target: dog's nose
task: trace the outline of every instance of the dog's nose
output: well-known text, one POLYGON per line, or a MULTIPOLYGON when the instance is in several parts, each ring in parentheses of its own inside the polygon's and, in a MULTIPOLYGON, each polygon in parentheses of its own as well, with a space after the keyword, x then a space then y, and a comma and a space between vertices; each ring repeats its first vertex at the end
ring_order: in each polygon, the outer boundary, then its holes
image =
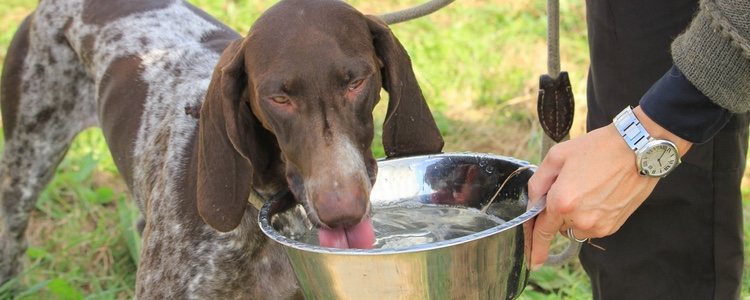
POLYGON ((339 187, 330 191, 322 191, 318 193, 313 201, 320 221, 332 228, 343 226, 353 225, 359 223, 366 212, 367 208, 367 200, 365 191, 360 188, 343 188, 339 187))

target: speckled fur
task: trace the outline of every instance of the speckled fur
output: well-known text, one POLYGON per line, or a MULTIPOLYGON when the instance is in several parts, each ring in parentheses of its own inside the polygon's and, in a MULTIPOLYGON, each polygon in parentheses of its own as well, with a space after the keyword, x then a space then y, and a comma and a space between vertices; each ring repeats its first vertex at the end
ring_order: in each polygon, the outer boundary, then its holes
POLYGON ((17 106, 11 133, 7 137, 0 170, 0 284, 20 271, 19 259, 26 247, 23 235, 30 212, 39 193, 52 177, 55 167, 64 155, 73 137, 85 127, 98 125, 105 114, 101 97, 110 66, 121 59, 130 58, 141 65, 133 66, 146 92, 145 100, 134 99, 133 105, 142 105, 142 115, 131 116, 130 122, 140 122, 132 147, 132 179, 128 182, 132 195, 146 219, 140 265, 138 270, 136 292, 142 299, 280 299, 294 296, 298 288, 283 251, 265 239, 256 224, 257 211, 249 206, 240 227, 228 233, 220 233, 204 224, 190 224, 180 216, 180 179, 184 174, 185 154, 197 129, 196 114, 186 114, 186 108, 200 106, 220 53, 199 41, 216 32, 227 31, 226 27, 209 21, 181 1, 160 1, 156 8, 107 19, 103 22, 88 22, 82 18, 87 2, 83 0, 43 0, 28 21, 29 29, 18 33, 29 40, 20 74, 5 74, 22 78, 17 99, 3 99, 5 107, 17 106))

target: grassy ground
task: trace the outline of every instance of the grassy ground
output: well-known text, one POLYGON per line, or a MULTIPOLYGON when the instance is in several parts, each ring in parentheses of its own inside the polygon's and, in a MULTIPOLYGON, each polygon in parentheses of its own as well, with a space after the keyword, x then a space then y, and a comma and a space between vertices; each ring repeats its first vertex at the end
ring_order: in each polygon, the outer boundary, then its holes
MULTIPOLYGON (((411 55, 418 78, 446 138, 446 151, 475 151, 497 153, 537 162, 541 132, 535 125, 535 101, 538 75, 545 72, 545 1, 509 0, 504 1, 462 0, 433 16, 405 24, 396 25, 392 28, 411 55)), ((99 130, 91 128, 80 135, 57 171, 57 175, 38 201, 27 234, 30 244, 25 260, 25 272, 14 280, 21 285, 21 299, 111 299, 132 298, 139 241, 132 227, 137 213, 127 195, 99 130)), ((562 66, 570 72, 578 105, 578 115, 572 135, 577 136, 583 131, 582 124, 586 68, 588 63, 583 1, 562 1, 562 66)), ((576 262, 559 268, 545 268, 534 273, 522 299, 590 299, 588 279, 576 262)), ((246 32, 257 15, 275 1, 191 0, 240 32, 246 32)), ((0 3, 0 59, 4 58, 7 46, 17 25, 38 1, 31 0, 5 0, 0 3)), ((349 1, 364 12, 377 13, 421 2, 415 0, 357 1, 349 1)), ((750 199, 750 184, 744 187, 746 250, 750 248, 750 199)), ((750 299, 750 274, 745 274, 744 297, 750 299)), ((378 156, 383 156, 379 141, 374 150, 378 156)), ((0 287, 0 299, 5 298, 6 287, 0 287)), ((378 118, 382 120, 384 104, 377 111, 378 118)))

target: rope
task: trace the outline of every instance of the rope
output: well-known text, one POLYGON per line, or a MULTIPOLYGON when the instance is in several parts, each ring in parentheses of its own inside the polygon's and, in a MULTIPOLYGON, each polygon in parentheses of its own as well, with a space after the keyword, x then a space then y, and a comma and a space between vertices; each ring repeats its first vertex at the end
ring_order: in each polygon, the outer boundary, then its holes
POLYGON ((455 0, 431 0, 420 5, 394 12, 383 14, 378 16, 386 23, 390 25, 418 18, 432 13, 446 6, 455 0))
POLYGON ((547 0, 548 20, 548 75, 554 79, 557 79, 561 71, 560 62, 559 37, 559 0, 547 0))
MULTIPOLYGON (((548 29, 547 36, 548 43, 547 60, 548 75, 553 79, 557 79, 561 71, 560 60, 559 37, 559 0, 547 0, 548 29)), ((557 267, 566 263, 578 255, 582 244, 571 240, 570 243, 561 253, 553 254, 549 254, 548 259, 544 266, 557 267)), ((541 159, 545 157, 551 147, 557 143, 544 133, 542 140, 541 151, 541 159)), ((563 140, 570 139, 568 134, 563 140)))
MULTIPOLYGON (((555 80, 559 76, 561 69, 560 63, 559 36, 559 0, 548 0, 547 3, 548 29, 547 35, 548 45, 547 53, 548 57, 547 65, 548 71, 548 75, 555 80)), ((542 136, 541 151, 541 158, 543 159, 546 155, 551 147, 557 143, 554 140, 545 134, 542 136)), ((569 137, 565 137, 563 140, 569 139, 569 137)))

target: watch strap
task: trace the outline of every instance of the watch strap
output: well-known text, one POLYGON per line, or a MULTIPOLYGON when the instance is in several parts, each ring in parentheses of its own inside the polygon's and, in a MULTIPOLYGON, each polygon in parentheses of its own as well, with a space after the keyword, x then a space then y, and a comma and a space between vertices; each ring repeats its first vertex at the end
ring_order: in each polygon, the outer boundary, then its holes
POLYGON ((613 119, 613 122, 618 131, 630 148, 635 151, 643 148, 650 140, 650 136, 633 112, 631 107, 629 105, 613 119))

